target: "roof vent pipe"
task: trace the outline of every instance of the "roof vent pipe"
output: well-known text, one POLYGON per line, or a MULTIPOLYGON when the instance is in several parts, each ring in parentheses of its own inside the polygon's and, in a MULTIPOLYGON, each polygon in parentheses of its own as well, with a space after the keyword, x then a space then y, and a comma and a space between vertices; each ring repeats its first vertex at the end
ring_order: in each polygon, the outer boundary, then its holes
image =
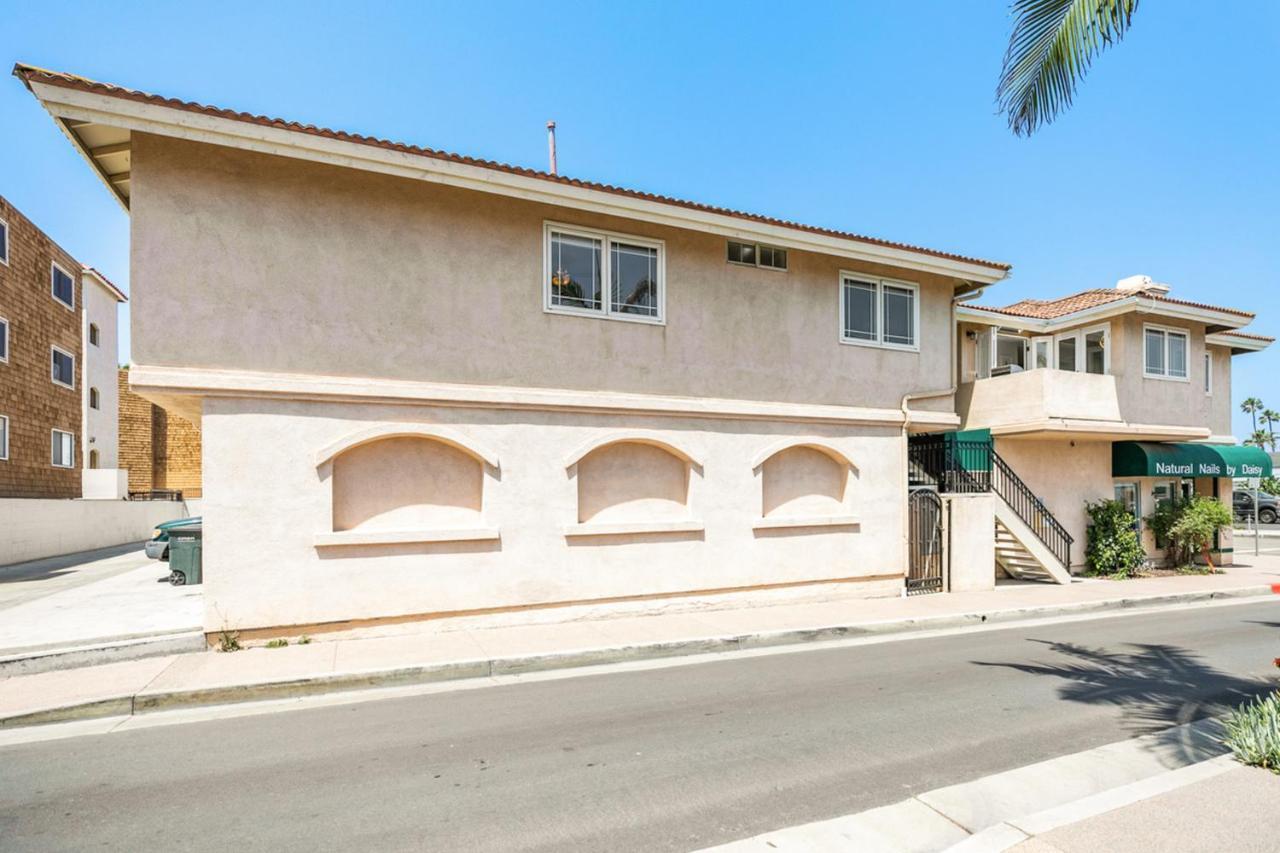
POLYGON ((547 121, 549 155, 549 170, 551 175, 558 175, 555 131, 556 125, 555 121, 547 121))

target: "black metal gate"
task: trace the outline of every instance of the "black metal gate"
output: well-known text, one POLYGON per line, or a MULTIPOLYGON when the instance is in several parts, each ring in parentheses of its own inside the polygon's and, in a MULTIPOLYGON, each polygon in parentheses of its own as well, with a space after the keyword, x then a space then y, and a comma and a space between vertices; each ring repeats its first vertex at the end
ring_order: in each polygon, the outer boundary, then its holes
POLYGON ((944 503, 936 492, 930 489, 916 489, 909 493, 909 564, 906 582, 907 595, 923 594, 942 591, 945 554, 943 515, 944 503))

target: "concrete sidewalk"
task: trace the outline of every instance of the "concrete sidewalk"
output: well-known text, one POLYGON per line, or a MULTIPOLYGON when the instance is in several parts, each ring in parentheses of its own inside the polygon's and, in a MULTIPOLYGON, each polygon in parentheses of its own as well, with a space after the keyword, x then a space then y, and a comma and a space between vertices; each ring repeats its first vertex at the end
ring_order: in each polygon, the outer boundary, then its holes
MULTIPOLYGON (((1201 765, 1200 780, 1036 834, 1005 849, 1025 853, 1089 853, 1102 849, 1118 853, 1148 853, 1153 850, 1186 853, 1218 853, 1229 850, 1238 853, 1271 853, 1280 847, 1280 775, 1259 769, 1241 766, 1227 758, 1201 765)), ((1182 771, 1165 774, 1172 778, 1182 771)))
POLYGON ((484 627, 473 619, 438 620, 397 627, 398 633, 387 636, 353 634, 275 649, 257 647, 234 653, 207 652, 164 656, 0 679, 0 725, 10 726, 379 687, 514 674, 534 671, 688 655, 749 650, 782 645, 984 625, 1053 616, 1086 615, 1115 610, 1208 602, 1280 593, 1280 559, 1271 558, 1218 575, 1165 577, 1130 581, 1081 581, 1067 586, 1027 583, 1003 585, 992 591, 884 599, 849 599, 583 620, 571 622, 484 627))

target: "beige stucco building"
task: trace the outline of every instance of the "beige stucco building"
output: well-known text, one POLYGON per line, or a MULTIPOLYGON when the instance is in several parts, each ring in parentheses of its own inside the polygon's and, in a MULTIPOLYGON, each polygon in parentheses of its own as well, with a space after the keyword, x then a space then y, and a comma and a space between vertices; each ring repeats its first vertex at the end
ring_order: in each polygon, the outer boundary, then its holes
POLYGON ((132 217, 133 360, 130 389, 201 426, 202 435, 206 630, 281 628, 591 605, 664 606, 728 595, 900 595, 905 590, 991 586, 1002 536, 1012 536, 1060 582, 1072 560, 1036 540, 1038 519, 990 494, 949 495, 948 519, 911 489, 912 437, 989 425, 1004 453, 1010 423, 1022 444, 1008 451, 1038 479, 1037 442, 1060 440, 1058 398, 1086 410, 1097 442, 1117 437, 1206 438, 1228 432, 1213 403, 1128 432, 1116 385, 1126 374, 993 376, 977 364, 984 328, 1031 323, 963 304, 1007 276, 1009 265, 706 206, 413 147, 166 99, 21 65, 15 71, 85 154, 132 217), (958 559, 945 579, 938 571, 942 531, 958 559), (1005 379, 1015 394, 986 392, 1005 379))

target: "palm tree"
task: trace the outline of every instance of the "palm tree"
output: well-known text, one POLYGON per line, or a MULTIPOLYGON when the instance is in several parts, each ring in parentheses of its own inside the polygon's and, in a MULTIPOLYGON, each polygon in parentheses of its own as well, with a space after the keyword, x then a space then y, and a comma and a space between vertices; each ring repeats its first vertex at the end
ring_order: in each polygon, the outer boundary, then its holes
POLYGON ((1264 406, 1263 401, 1256 397, 1248 397, 1241 404, 1241 408, 1242 412, 1252 415, 1252 428, 1255 433, 1258 431, 1257 423, 1258 413, 1264 410, 1264 406))
POLYGON ((1013 0, 1011 10, 1014 22, 996 94, 1000 112, 1007 114, 1011 130, 1018 135, 1029 135, 1070 107, 1077 86, 1096 56, 1108 46, 1121 40, 1128 30, 1139 0, 1013 0))
POLYGON ((1275 432, 1274 425, 1280 422, 1280 412, 1268 409, 1264 409, 1260 415, 1265 425, 1266 431, 1269 435, 1269 440, 1272 452, 1275 452, 1277 445, 1277 436, 1275 432))
POLYGON ((1255 429, 1249 439, 1244 440, 1244 444, 1256 446, 1260 448, 1265 448, 1272 437, 1266 431, 1255 429))

